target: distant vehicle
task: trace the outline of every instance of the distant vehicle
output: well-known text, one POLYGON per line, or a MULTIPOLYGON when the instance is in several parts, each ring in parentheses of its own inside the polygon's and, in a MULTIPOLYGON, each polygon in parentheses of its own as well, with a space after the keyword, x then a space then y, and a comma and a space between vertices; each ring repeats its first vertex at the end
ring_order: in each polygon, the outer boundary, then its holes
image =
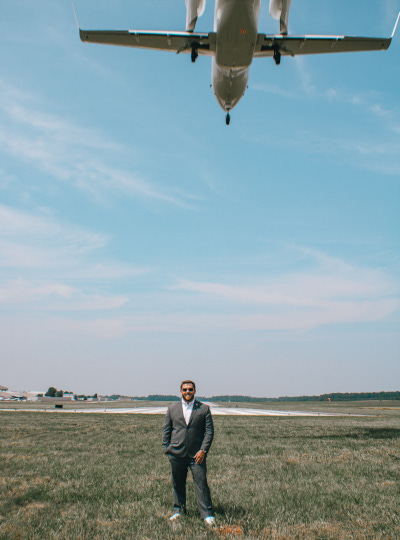
POLYGON ((390 45, 399 20, 399 14, 391 38, 381 38, 309 35, 287 36, 289 15, 292 0, 270 0, 269 9, 271 17, 280 20, 280 34, 269 35, 258 32, 258 22, 261 0, 215 0, 214 32, 205 33, 193 33, 197 20, 204 12, 206 0, 185 0, 187 12, 185 32, 164 31, 166 32, 133 30, 117 31, 91 31, 79 29, 81 41, 86 42, 170 51, 190 54, 192 62, 195 62, 199 54, 212 57, 212 85, 217 102, 226 113, 226 124, 230 124, 230 112, 244 95, 248 83, 250 66, 254 58, 273 57, 276 64, 280 64, 281 56, 380 50, 386 50, 390 45))

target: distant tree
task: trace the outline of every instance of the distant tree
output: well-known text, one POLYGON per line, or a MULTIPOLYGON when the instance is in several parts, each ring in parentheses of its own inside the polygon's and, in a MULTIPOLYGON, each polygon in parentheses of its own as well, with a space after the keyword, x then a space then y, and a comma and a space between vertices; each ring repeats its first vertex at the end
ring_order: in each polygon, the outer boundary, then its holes
POLYGON ((145 397, 146 400, 151 401, 180 401, 181 398, 180 398, 175 395, 149 395, 146 399, 145 397))
POLYGON ((63 392, 62 390, 58 390, 56 393, 55 397, 60 398, 62 398, 64 393, 63 392))
POLYGON ((45 394, 45 396, 50 397, 56 397, 57 389, 53 387, 49 387, 48 391, 45 394))

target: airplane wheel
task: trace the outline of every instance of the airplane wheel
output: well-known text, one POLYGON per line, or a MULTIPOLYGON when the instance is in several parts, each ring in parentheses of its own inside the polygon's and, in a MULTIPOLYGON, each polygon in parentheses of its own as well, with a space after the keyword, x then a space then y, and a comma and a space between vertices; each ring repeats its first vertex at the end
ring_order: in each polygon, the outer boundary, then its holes
POLYGON ((196 48, 192 48, 191 55, 191 60, 193 64, 196 60, 198 56, 198 53, 196 48))
POLYGON ((226 118, 226 125, 229 125, 230 123, 230 115, 231 114, 227 113, 226 118))
POLYGON ((278 49, 274 53, 274 57, 273 55, 276 65, 279 65, 281 60, 281 54, 278 49))

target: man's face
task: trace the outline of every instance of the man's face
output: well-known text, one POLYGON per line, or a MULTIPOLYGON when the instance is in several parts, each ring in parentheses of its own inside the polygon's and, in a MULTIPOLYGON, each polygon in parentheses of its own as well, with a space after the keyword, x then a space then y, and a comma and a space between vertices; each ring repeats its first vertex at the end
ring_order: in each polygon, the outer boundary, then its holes
POLYGON ((186 402, 189 402, 193 400, 195 393, 195 389, 193 385, 191 384, 183 384, 181 390, 181 394, 183 398, 186 402))

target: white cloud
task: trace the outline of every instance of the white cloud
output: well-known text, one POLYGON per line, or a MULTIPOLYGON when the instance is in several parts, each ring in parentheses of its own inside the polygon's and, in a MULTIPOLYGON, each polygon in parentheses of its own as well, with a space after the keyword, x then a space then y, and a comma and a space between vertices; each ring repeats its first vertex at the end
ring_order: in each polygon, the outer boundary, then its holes
POLYGON ((44 209, 36 213, 23 211, 0 204, 0 263, 2 268, 11 267, 21 270, 30 268, 43 269, 51 269, 58 268, 64 271, 75 266, 78 260, 82 261, 85 254, 89 254, 106 246, 109 240, 108 236, 94 233, 72 225, 58 221, 44 209))
POLYGON ((104 246, 109 239, 108 236, 89 232, 78 227, 59 222, 53 217, 51 212, 44 208, 39 209, 37 213, 23 211, 0 204, 0 226, 1 236, 6 238, 23 239, 27 237, 35 237, 43 241, 47 241, 52 238, 58 238, 62 237, 63 244, 72 245, 82 250, 93 249, 97 249, 104 246))
POLYGON ((61 181, 67 181, 86 193, 98 199, 104 199, 115 193, 152 200, 183 207, 191 207, 194 197, 172 189, 163 188, 131 171, 108 165, 114 163, 118 155, 121 162, 136 151, 111 141, 102 134, 92 129, 74 124, 61 117, 42 111, 42 107, 30 96, 16 89, 12 89, 0 80, 0 108, 5 118, 6 129, 0 129, 0 146, 3 151, 34 166, 61 181))
POLYGON ((336 134, 330 130, 315 129, 308 127, 306 131, 291 134, 289 139, 285 133, 281 140, 277 135, 272 142, 268 137, 268 145, 274 144, 288 146, 299 149, 303 152, 338 158, 353 167, 372 171, 391 176, 400 174, 400 141, 398 137, 400 130, 400 122, 397 109, 385 105, 385 96, 380 93, 366 89, 353 91, 337 87, 324 87, 321 81, 314 82, 314 77, 309 67, 310 63, 306 57, 295 57, 294 65, 299 76, 299 84, 289 88, 280 88, 276 84, 266 83, 253 83, 250 88, 270 94, 276 94, 286 99, 306 102, 336 104, 353 109, 373 123, 374 127, 361 134, 352 132, 352 127, 347 130, 342 130, 336 134), (376 137, 379 129, 380 135, 376 137))
POLYGON ((26 282, 19 280, 9 282, 6 287, 0 289, 0 303, 11 303, 28 302, 39 298, 51 296, 60 297, 65 299, 70 298, 74 291, 72 287, 62 284, 55 283, 42 285, 33 286, 26 282))
POLYGON ((127 302, 127 298, 121 295, 117 296, 95 295, 83 294, 79 289, 63 283, 55 282, 48 282, 38 283, 21 280, 11 280, 0 288, 0 304, 16 305, 22 304, 25 309, 34 308, 38 308, 39 301, 41 310, 103 310, 114 309, 120 307, 127 302))
POLYGON ((196 297, 208 298, 211 305, 216 306, 222 315, 212 314, 208 320, 218 327, 223 319, 237 329, 258 329, 271 330, 308 329, 327 324, 379 321, 393 314, 400 306, 399 296, 400 286, 392 277, 380 270, 352 266, 343 261, 307 249, 308 254, 314 256, 314 264, 308 271, 270 276, 263 278, 256 276, 252 279, 252 285, 242 285, 217 282, 202 282, 182 279, 173 289, 193 293, 192 301, 196 303, 196 297), (221 319, 220 323, 214 319, 221 319))
MULTIPOLYGON (((381 321, 393 315, 400 307, 399 295, 400 287, 397 281, 381 270, 353 266, 347 262, 307 248, 292 248, 305 254, 311 262, 308 271, 265 276, 240 276, 240 284, 206 281, 180 280, 177 284, 155 298, 144 294, 138 304, 133 296, 124 314, 117 314, 115 318, 97 318, 87 321, 67 323, 69 330, 101 339, 111 339, 135 333, 151 333, 214 334, 246 331, 272 331, 303 332, 325 325, 341 325, 381 321), (105 333, 104 328, 108 323, 110 328, 105 333)), ((59 320, 58 331, 62 331, 59 320)))
MULTIPOLYGON (((399 283, 383 270, 351 265, 346 261, 306 247, 285 246, 297 258, 302 257, 302 271, 274 274, 259 267, 257 273, 242 275, 236 281, 179 279, 173 287, 161 289, 157 295, 135 288, 128 294, 104 293, 110 285, 115 292, 116 280, 144 276, 152 271, 147 268, 138 268, 116 261, 108 260, 101 253, 111 239, 61 222, 43 208, 37 213, 23 211, 0 205, 0 261, 4 278, 0 281, 0 302, 3 307, 13 306, 17 309, 58 311, 73 310, 79 311, 116 309, 124 307, 124 312, 117 315, 115 321, 120 321, 118 332, 154 331, 175 332, 205 332, 247 330, 305 330, 323 325, 383 320, 399 309, 399 283), (10 280, 10 267, 16 277, 10 280), (143 306, 147 306, 147 311, 143 314, 143 306)), ((169 278, 164 275, 162 281, 169 278)))
MULTIPOLYGON (((325 157, 325 158, 338 160, 356 169, 361 169, 375 172, 383 175, 394 176, 400 175, 400 140, 391 133, 384 137, 381 143, 376 143, 376 133, 367 133, 363 136, 354 136, 344 133, 339 137, 335 137, 311 130, 307 130, 300 133, 292 138, 292 143, 285 142, 286 148, 289 144, 304 153, 309 153, 325 157)), ((396 126, 391 126, 389 130, 394 131, 396 126)))
POLYGON ((69 224, 58 221, 44 209, 36 213, 23 211, 0 205, 0 303, 4 308, 12 306, 30 310, 98 310, 119 308, 127 302, 126 295, 98 293, 96 283, 102 290, 111 283, 115 291, 117 280, 136 277, 148 273, 149 269, 136 267, 109 259, 101 253, 111 239, 107 236, 97 234, 69 224), (16 277, 10 280, 10 272, 16 277))

